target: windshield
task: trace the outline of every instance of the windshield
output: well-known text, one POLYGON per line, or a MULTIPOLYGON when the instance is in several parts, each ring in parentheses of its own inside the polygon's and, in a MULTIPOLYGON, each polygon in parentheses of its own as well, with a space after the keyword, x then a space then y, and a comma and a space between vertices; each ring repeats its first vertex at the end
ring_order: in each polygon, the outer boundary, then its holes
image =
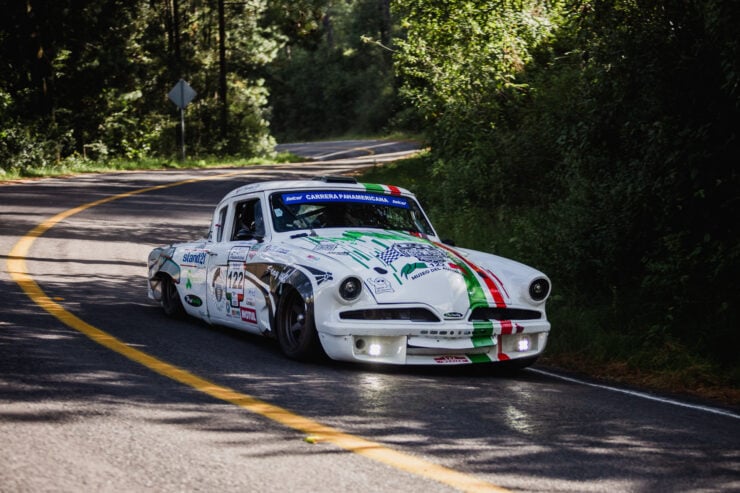
POLYGON ((428 235, 434 235, 434 231, 426 219, 417 203, 409 197, 371 193, 360 191, 319 190, 315 191, 287 192, 274 193, 271 197, 271 211, 273 223, 276 231, 283 232, 305 229, 316 229, 342 227, 347 228, 373 228, 403 231, 428 235))

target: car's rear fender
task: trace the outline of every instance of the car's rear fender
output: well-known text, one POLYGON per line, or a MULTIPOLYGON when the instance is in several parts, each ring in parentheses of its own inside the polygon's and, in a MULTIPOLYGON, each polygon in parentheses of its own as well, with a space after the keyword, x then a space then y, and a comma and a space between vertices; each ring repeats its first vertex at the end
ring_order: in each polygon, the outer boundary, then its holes
POLYGON ((169 277, 177 284, 179 284, 181 274, 180 267, 171 259, 175 248, 169 247, 156 248, 149 254, 148 263, 148 277, 149 297, 157 301, 161 301, 161 282, 165 277, 169 277))

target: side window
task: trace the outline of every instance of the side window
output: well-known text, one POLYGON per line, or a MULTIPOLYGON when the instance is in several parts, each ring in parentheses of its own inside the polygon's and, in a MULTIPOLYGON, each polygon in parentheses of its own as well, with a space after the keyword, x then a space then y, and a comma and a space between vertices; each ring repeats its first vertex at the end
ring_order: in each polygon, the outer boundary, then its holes
POLYGON ((259 199, 252 199, 237 204, 235 211, 234 226, 231 238, 233 240, 241 240, 262 239, 265 235, 265 228, 261 204, 259 199))
POLYGON ((216 232, 216 241, 221 242, 223 238, 223 231, 225 226, 227 215, 228 206, 224 206, 219 212, 218 222, 215 226, 216 232))

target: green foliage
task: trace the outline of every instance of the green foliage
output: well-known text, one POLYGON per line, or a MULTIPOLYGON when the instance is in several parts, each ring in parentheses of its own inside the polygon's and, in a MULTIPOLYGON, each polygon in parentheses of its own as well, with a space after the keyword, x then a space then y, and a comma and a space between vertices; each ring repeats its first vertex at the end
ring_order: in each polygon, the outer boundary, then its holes
POLYGON ((3 130, 0 142, 0 169, 13 170, 61 165, 65 159, 143 159, 149 156, 174 156, 177 152, 178 113, 166 95, 179 78, 185 78, 199 92, 195 102, 187 109, 186 141, 191 154, 271 154, 273 141, 269 132, 266 88, 257 70, 272 61, 286 40, 274 25, 262 22, 267 14, 267 0, 227 4, 225 45, 228 51, 226 105, 219 91, 218 20, 216 3, 199 0, 176 0, 164 2, 109 0, 59 1, 53 2, 16 2, 8 6, 0 23, 0 93, 4 97, 0 117, 3 130), (226 107, 226 127, 219 117, 226 107))
POLYGON ((353 133, 374 133, 383 129, 398 107, 392 68, 387 50, 368 40, 380 40, 391 27, 383 18, 379 0, 355 0, 344 2, 325 2, 324 11, 320 25, 313 21, 311 35, 287 45, 269 71, 268 83, 271 89, 272 128, 279 140, 298 140, 353 133))
POLYGON ((740 340, 737 311, 739 263, 738 222, 740 203, 737 164, 740 160, 738 77, 738 3, 720 0, 687 2, 608 0, 569 3, 448 1, 437 3, 403 0, 396 3, 407 33, 395 58, 397 71, 403 76, 402 94, 422 112, 433 151, 422 163, 436 182, 430 211, 440 232, 464 244, 520 259, 547 271, 563 301, 551 305, 550 313, 556 322, 552 341, 581 341, 585 351, 625 358, 631 346, 643 359, 648 349, 671 354, 670 358, 650 358, 656 365, 693 364, 676 356, 682 349, 738 375, 736 348, 740 340), (560 313, 575 313, 587 306, 603 315, 596 320, 562 317, 560 313))

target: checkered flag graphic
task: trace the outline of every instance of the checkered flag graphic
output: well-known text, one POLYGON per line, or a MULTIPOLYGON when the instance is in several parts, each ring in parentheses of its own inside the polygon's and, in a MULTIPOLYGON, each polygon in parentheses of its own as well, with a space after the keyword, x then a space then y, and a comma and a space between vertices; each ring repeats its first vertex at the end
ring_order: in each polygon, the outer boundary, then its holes
POLYGON ((402 255, 395 247, 393 247, 387 249, 383 252, 378 253, 376 256, 387 265, 390 265, 394 261, 402 255))

